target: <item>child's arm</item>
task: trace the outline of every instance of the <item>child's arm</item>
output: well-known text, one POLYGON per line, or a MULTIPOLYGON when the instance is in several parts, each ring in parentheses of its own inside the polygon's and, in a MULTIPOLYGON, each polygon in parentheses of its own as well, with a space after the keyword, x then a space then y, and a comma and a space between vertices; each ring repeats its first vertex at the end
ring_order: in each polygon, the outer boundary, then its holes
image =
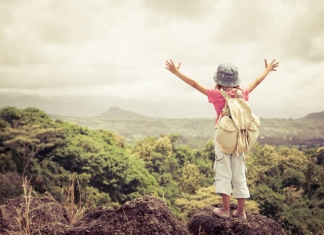
POLYGON ((269 65, 266 60, 264 60, 265 64, 265 68, 263 72, 252 82, 250 83, 248 87, 249 87, 249 92, 252 92, 265 78, 271 71, 276 71, 276 69, 275 68, 279 66, 279 62, 275 62, 275 60, 273 60, 269 65))
POLYGON ((166 66, 165 68, 175 75, 188 84, 199 91, 205 95, 207 95, 207 88, 198 83, 194 80, 181 73, 179 70, 181 65, 181 63, 180 62, 178 66, 175 66, 172 60, 168 61, 167 60, 165 64, 166 66))

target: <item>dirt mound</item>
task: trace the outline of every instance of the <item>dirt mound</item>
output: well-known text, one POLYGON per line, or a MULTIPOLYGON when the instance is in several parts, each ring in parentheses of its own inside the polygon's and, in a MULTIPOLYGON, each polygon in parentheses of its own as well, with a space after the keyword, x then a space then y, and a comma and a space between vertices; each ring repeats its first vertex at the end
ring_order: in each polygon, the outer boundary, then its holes
MULTIPOLYGON (((70 221, 66 212, 62 205, 52 199, 47 197, 37 198, 30 198, 30 206, 28 207, 28 218, 26 218, 26 204, 24 196, 9 200, 0 207, 0 234, 8 235, 11 234, 26 234, 23 229, 29 221, 30 228, 30 234, 65 235, 82 235, 89 234, 96 235, 100 234, 111 235, 123 234, 142 235, 165 235, 163 234, 186 235, 233 234, 244 235, 267 234, 279 235, 284 234, 278 223, 263 216, 253 213, 247 213, 247 221, 232 218, 224 219, 216 217, 212 212, 215 207, 219 207, 221 205, 214 205, 202 208, 195 213, 187 226, 175 217, 162 199, 150 196, 144 196, 125 203, 118 209, 99 207, 88 211, 84 217, 73 225, 69 225, 70 221)), ((235 210, 238 207, 232 203, 231 210, 235 210)))
MULTIPOLYGON (((277 235, 285 235, 281 228, 279 224, 275 221, 264 216, 258 214, 252 213, 247 212, 247 220, 236 219, 232 218, 226 219, 220 218, 212 214, 214 207, 220 207, 220 205, 212 205, 201 209, 193 215, 192 219, 188 222, 188 229, 192 235, 226 234, 231 235, 277 235)), ((231 204, 231 212, 237 209, 237 205, 231 204)))
POLYGON ((50 198, 46 197, 39 198, 35 197, 30 197, 30 204, 26 207, 25 197, 19 197, 9 200, 0 206, 0 234, 9 234, 8 231, 12 234, 15 232, 23 232, 25 227, 29 227, 30 234, 37 233, 39 227, 48 223, 52 224, 58 222, 64 224, 69 224, 69 220, 65 210, 64 210, 63 206, 56 201, 50 198), (26 213, 26 208, 27 210, 28 213, 26 213))
POLYGON ((159 198, 148 196, 144 196, 126 203, 118 209, 104 208, 100 207, 89 211, 80 221, 71 226, 67 226, 62 224, 48 225, 41 229, 41 234, 56 235, 81 235, 88 234, 95 235, 99 234, 112 235, 120 234, 147 235, 163 235, 167 234, 182 235, 190 235, 184 224, 176 219, 176 218, 170 211, 163 200, 159 198))

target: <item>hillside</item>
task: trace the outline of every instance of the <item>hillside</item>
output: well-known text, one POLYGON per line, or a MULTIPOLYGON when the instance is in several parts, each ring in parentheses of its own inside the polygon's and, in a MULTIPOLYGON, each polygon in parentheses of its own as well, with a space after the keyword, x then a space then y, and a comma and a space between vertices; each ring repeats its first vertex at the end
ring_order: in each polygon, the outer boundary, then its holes
POLYGON ((307 120, 305 119, 320 120, 324 120, 324 111, 322 112, 312 113, 307 115, 301 119, 307 120))
MULTIPOLYGON (((113 131, 124 137, 128 143, 132 143, 137 140, 142 139, 148 136, 158 136, 161 134, 169 135, 174 134, 181 136, 178 139, 179 144, 187 144, 193 147, 201 147, 209 140, 213 138, 213 134, 214 120, 205 118, 193 119, 177 119, 151 118, 115 107, 110 109, 101 116, 97 117, 69 117, 52 115, 51 117, 55 119, 57 118, 71 122, 82 126, 86 126, 92 129, 104 129, 113 131)), ((280 145, 296 146, 300 148, 324 146, 324 118, 320 119, 303 118, 299 119, 268 119, 262 118, 259 138, 259 142, 263 144, 280 145)))
POLYGON ((134 112, 124 110, 118 107, 111 107, 105 112, 101 115, 101 117, 113 119, 124 119, 135 120, 139 120, 150 119, 149 117, 139 114, 138 114, 134 112))
MULTIPOLYGON (((144 228, 144 220, 156 228, 161 225, 156 221, 162 218, 164 223, 166 218, 162 208, 151 204, 148 209, 152 209, 145 215, 138 204, 128 203, 134 199, 146 195, 162 198, 161 205, 168 206, 170 210, 180 220, 187 223, 192 218, 196 218, 190 227, 199 234, 203 231, 212 231, 208 234, 215 234, 217 222, 211 214, 211 206, 221 203, 221 198, 215 192, 214 179, 215 173, 212 168, 215 158, 212 143, 201 149, 175 145, 173 136, 165 136, 143 139, 134 146, 125 144, 120 137, 109 131, 102 130, 98 131, 59 120, 54 121, 44 111, 33 108, 22 110, 12 107, 8 107, 0 111, 1 134, 0 167, 0 205, 5 204, 0 210, 0 235, 12 228, 17 235, 19 229, 24 229, 23 225, 34 228, 37 234, 101 234, 105 231, 111 231, 115 234, 120 220, 120 232, 132 227, 132 234, 158 234, 142 231, 134 233, 139 224, 144 228), (42 226, 47 222, 44 218, 54 223, 52 229, 49 224, 41 228, 35 228, 38 224, 42 226), (43 199, 33 199, 29 195, 45 195, 43 199), (91 208, 97 208, 84 217, 84 212, 91 208), (74 208, 82 213, 76 218, 74 208), (10 214, 8 204, 12 205, 10 211, 21 215, 10 214), (154 215, 153 211, 159 213, 155 219, 150 220, 154 215), (27 208, 22 208, 22 202, 26 202, 27 208), (60 215, 58 221, 51 216, 60 215), (59 207, 58 203, 62 203, 65 207, 59 207), (49 217, 42 212, 50 212, 49 217), (25 196, 15 199, 25 193, 25 196), (45 202, 49 207, 40 203, 45 202), (70 227, 66 227, 77 221, 70 227)), ((253 198, 245 203, 248 218, 247 225, 229 224, 231 220, 218 219, 222 228, 231 228, 230 234, 252 234, 252 224, 266 226, 264 220, 253 216, 258 213, 269 218, 274 218, 288 234, 319 234, 323 231, 324 223, 323 198, 323 148, 309 149, 305 153, 293 148, 264 145, 256 145, 247 156, 246 166, 249 170, 248 179, 253 198), (315 213, 314 220, 294 215, 311 215, 315 213), (243 228, 244 233, 235 232, 238 227, 243 228), (282 220, 280 215, 291 215, 282 220)), ((186 130, 200 130, 199 126, 194 126, 196 120, 188 119, 186 130)), ((144 126, 147 122, 133 119, 138 122, 141 130, 151 130, 144 126)), ((176 120, 179 126, 183 125, 183 120, 176 120)), ((167 124, 168 120, 156 119, 167 124)), ((208 122, 213 120, 201 120, 203 124, 208 122)), ((165 230, 160 234, 172 234, 165 230)), ((270 234, 266 232, 255 234, 270 234)), ((289 137, 288 141, 295 140, 289 137)))

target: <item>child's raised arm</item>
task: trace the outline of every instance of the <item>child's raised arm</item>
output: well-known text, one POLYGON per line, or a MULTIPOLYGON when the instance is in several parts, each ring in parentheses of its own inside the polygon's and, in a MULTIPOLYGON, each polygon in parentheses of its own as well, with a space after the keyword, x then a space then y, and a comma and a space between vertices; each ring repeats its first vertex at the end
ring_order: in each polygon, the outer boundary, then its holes
POLYGON ((275 58, 269 65, 266 60, 266 59, 264 60, 265 64, 265 68, 263 72, 252 82, 250 83, 248 87, 249 87, 249 92, 252 92, 265 78, 271 71, 276 71, 276 69, 275 68, 279 66, 279 62, 275 62, 275 58))
POLYGON ((207 88, 203 86, 194 80, 181 73, 179 70, 181 65, 181 63, 180 62, 178 66, 175 66, 172 60, 170 58, 170 61, 166 61, 165 65, 167 66, 165 68, 175 75, 188 84, 199 91, 205 95, 207 95, 207 88))

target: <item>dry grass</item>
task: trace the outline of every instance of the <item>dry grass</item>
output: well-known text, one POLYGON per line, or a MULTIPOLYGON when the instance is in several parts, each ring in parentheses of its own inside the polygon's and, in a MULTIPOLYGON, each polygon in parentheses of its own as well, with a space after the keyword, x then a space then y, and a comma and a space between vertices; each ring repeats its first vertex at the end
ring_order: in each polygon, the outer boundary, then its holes
POLYGON ((85 211, 89 208, 88 204, 88 197, 83 203, 82 198, 83 198, 81 186, 79 181, 77 173, 72 173, 70 176, 69 184, 67 187, 63 188, 63 199, 64 197, 63 204, 64 208, 66 209, 70 219, 70 224, 72 224, 76 222, 81 219, 84 215, 85 211), (79 194, 77 198, 79 199, 76 203, 75 190, 76 186, 78 189, 79 194))
MULTIPOLYGON (((30 216, 30 208, 33 196, 38 196, 30 184, 30 179, 29 181, 25 176, 22 181, 24 204, 21 208, 15 208, 17 215, 15 219, 15 228, 12 228, 12 230, 7 230, 8 235, 28 235, 35 234, 35 230, 41 234, 40 231, 42 224, 34 224, 30 216)), ((62 191, 63 193, 63 206, 66 210, 70 219, 70 224, 75 223, 83 217, 85 212, 88 208, 88 203, 82 201, 83 196, 81 192, 81 187, 77 177, 77 173, 72 173, 67 187, 63 187, 62 191), (78 202, 76 202, 75 191, 75 187, 77 187, 79 193, 78 198, 78 202)), ((50 193, 46 192, 45 196, 55 200, 50 193)))
POLYGON ((17 212, 17 216, 15 219, 16 231, 6 231, 11 235, 30 235, 32 231, 32 222, 30 218, 29 217, 30 208, 32 197, 32 193, 35 193, 30 185, 30 180, 27 180, 27 177, 23 177, 25 178, 22 178, 23 195, 25 203, 23 207, 19 208, 15 208, 16 212, 17 212))

